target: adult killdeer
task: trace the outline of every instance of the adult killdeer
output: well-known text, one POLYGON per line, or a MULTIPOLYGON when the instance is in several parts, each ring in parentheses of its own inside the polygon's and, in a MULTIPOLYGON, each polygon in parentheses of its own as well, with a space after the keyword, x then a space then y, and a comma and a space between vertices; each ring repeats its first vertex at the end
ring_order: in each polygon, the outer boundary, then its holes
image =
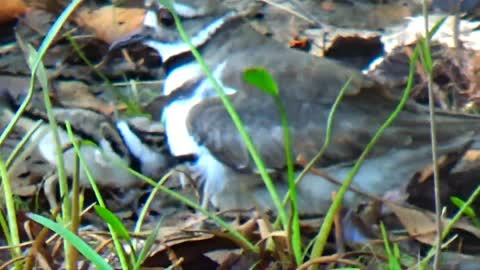
MULTIPOLYGON (((313 157, 323 145, 327 115, 340 90, 348 79, 352 81, 336 113, 333 128, 333 141, 317 166, 334 178, 342 181, 370 139, 398 103, 398 99, 389 95, 383 87, 354 70, 327 59, 322 59, 290 49, 254 31, 246 21, 244 15, 227 9, 219 1, 187 0, 173 2, 174 9, 182 19, 184 27, 234 105, 263 159, 276 180, 277 188, 282 194, 286 192, 284 144, 281 125, 275 104, 271 97, 243 81, 243 72, 250 67, 263 67, 271 73, 279 85, 281 99, 285 107, 293 140, 293 156, 302 155, 308 159, 313 157)), ((196 155, 198 159, 192 167, 204 176, 204 191, 213 205, 222 209, 257 207, 261 209, 273 209, 273 205, 241 138, 213 88, 199 66, 194 60, 189 48, 180 38, 171 15, 165 7, 155 3, 147 11, 142 32, 130 41, 141 39, 144 44, 158 51, 167 70, 163 94, 171 96, 171 101, 164 109, 162 116, 170 149, 174 156, 196 155)), ((428 110, 424 107, 409 102, 392 127, 386 131, 354 180, 354 187, 380 196, 387 191, 405 185, 413 174, 431 162, 428 110)), ((480 118, 439 112, 437 117, 439 125, 438 137, 441 154, 456 150, 468 144, 474 134, 469 130, 480 128, 480 118)), ((300 212, 306 214, 323 213, 330 204, 331 192, 338 189, 338 185, 332 183, 317 175, 307 174, 298 185, 298 191, 300 212)), ((352 192, 347 194, 344 202, 345 206, 354 206, 361 200, 361 196, 352 192)))

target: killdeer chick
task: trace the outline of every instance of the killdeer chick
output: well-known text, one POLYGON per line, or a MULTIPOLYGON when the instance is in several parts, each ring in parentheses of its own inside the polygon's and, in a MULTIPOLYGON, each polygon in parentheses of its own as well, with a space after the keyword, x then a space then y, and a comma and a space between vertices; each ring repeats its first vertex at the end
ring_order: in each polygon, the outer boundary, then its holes
MULTIPOLYGON (((148 119, 136 118, 114 122, 105 115, 87 109, 71 108, 53 108, 54 115, 59 124, 58 134, 63 151, 63 157, 66 174, 71 177, 75 171, 75 158, 76 154, 69 137, 63 125, 67 119, 72 125, 77 140, 88 140, 94 143, 80 143, 80 151, 97 185, 117 188, 126 188, 141 184, 141 180, 120 167, 132 167, 147 176, 154 178, 160 178, 167 168, 168 157, 165 155, 167 150, 160 147, 164 144, 163 127, 150 123, 148 119), (160 140, 154 143, 154 138, 160 140)), ((33 148, 43 160, 53 167, 58 165, 52 130, 48 124, 44 122, 34 131, 27 148, 33 148)), ((7 140, 13 149, 14 141, 18 142, 21 138, 35 126, 36 121, 28 116, 22 116, 15 126, 13 135, 7 140)), ((5 98, 0 105, 0 126, 3 130, 11 120, 14 114, 5 98)), ((84 169, 80 167, 79 172, 80 186, 90 186, 84 169)), ((51 205, 55 205, 55 196, 51 187, 47 187, 47 197, 51 205)), ((8 157, 12 150, 3 152, 3 158, 8 157)))

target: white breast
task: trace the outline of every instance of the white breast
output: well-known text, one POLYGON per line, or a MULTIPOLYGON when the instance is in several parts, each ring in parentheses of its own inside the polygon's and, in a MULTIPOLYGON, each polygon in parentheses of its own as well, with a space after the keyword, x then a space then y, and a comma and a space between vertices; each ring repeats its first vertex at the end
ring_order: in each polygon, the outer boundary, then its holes
POLYGON ((141 172, 145 175, 151 177, 155 177, 159 175, 166 166, 166 162, 165 158, 162 153, 156 152, 142 142, 140 138, 132 131, 126 121, 117 121, 116 126, 119 132, 122 136, 126 145, 129 149, 132 155, 136 157, 141 163, 141 172))
MULTIPOLYGON (((199 146, 188 131, 187 126, 187 120, 190 110, 196 105, 206 99, 217 96, 215 91, 208 79, 204 77, 199 85, 191 92, 190 96, 181 96, 164 108, 162 119, 164 123, 168 143, 171 153, 175 156, 194 154, 199 154, 199 146)), ((180 67, 171 72, 166 79, 164 89, 164 94, 170 94, 190 80, 198 78, 202 71, 197 63, 191 63, 180 67)), ((215 79, 223 86, 222 82, 220 81, 221 75, 225 67, 225 61, 217 66, 213 72, 215 79)), ((233 94, 237 90, 224 87, 225 94, 233 94)))
MULTIPOLYGON (((175 156, 193 154, 197 152, 197 145, 194 139, 188 132, 186 123, 189 111, 201 100, 194 91, 190 97, 183 97, 181 96, 164 108, 162 120, 164 122, 165 130, 170 151, 175 156)), ((164 95, 169 95, 182 87, 187 82, 196 80, 202 75, 200 66, 195 62, 186 64, 175 69, 168 75, 165 81, 163 92, 164 95)))
POLYGON ((164 122, 167 139, 170 151, 174 156, 178 156, 192 154, 196 154, 198 151, 198 146, 193 137, 189 134, 186 123, 189 111, 201 100, 195 97, 187 99, 180 99, 169 104, 164 110, 162 118, 164 122))

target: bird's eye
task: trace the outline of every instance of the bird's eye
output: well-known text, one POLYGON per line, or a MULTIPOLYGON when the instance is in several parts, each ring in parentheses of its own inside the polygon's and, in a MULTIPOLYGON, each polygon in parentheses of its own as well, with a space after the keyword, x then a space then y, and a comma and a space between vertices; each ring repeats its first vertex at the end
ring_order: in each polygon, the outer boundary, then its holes
POLYGON ((161 8, 158 12, 158 21, 163 25, 168 27, 173 26, 175 22, 172 13, 166 8, 161 8))

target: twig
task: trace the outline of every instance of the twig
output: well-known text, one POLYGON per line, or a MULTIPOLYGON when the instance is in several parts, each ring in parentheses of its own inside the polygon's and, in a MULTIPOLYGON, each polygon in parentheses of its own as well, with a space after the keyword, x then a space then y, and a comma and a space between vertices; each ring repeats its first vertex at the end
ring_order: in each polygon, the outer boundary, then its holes
MULTIPOLYGON (((431 55, 425 55, 423 56, 424 66, 427 70, 427 82, 428 86, 429 108, 430 126, 432 158, 434 188, 435 206, 436 239, 435 254, 433 266, 433 269, 438 270, 439 268, 439 262, 441 250, 442 234, 441 208, 440 195, 439 170, 437 160, 437 141, 436 132, 434 99, 433 86, 432 67, 427 58, 431 58, 431 55)), ((427 4, 425 0, 423 2, 423 13, 425 20, 425 47, 429 54, 430 50, 428 16, 427 4)))

